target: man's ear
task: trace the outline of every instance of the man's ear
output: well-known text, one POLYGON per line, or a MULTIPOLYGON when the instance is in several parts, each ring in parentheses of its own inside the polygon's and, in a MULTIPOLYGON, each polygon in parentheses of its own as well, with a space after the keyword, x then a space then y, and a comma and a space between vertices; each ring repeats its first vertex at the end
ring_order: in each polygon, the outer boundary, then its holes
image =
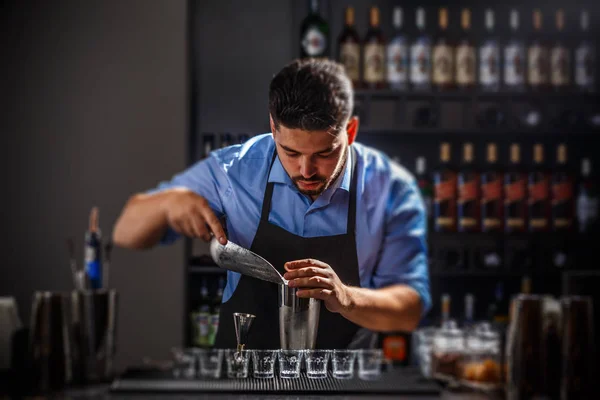
POLYGON ((355 140, 358 132, 359 124, 359 120, 357 116, 352 116, 349 121, 347 125, 346 130, 348 137, 348 144, 351 145, 355 140))
POLYGON ((275 124, 271 115, 272 114, 269 114, 270 122, 271 133, 274 134, 275 134, 276 130, 275 128, 275 124))

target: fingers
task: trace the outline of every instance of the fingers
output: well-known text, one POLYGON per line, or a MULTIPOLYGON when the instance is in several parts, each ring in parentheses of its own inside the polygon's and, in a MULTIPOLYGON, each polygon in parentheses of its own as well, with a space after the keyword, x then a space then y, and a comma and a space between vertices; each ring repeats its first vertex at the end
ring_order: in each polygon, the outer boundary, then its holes
POLYGON ((298 260, 287 262, 284 266, 285 269, 289 271, 292 270, 304 267, 308 267, 313 266, 319 268, 329 268, 329 265, 321 261, 313 259, 304 259, 302 260, 298 260))
POLYGON ((333 291, 332 290, 319 288, 320 289, 313 289, 299 290, 297 293, 297 297, 306 298, 312 298, 319 299, 324 301, 331 297, 333 293, 333 291))
POLYGON ((306 278, 300 278, 289 281, 288 284, 290 287, 307 288, 326 288, 328 289, 333 288, 332 282, 327 278, 320 276, 314 276, 306 278))
MULTIPOLYGON (((225 245, 227 243, 227 239, 223 228, 219 220, 210 208, 208 207, 202 207, 201 211, 206 222, 210 228, 212 232, 221 244, 225 245)), ((210 240, 210 236, 209 234, 208 240, 210 240)))
POLYGON ((289 271, 284 274, 284 278, 288 280, 305 277, 317 276, 330 277, 329 270, 317 267, 307 267, 303 268, 289 271))
POLYGON ((199 212, 193 212, 189 220, 192 226, 194 237, 199 237, 208 242, 211 238, 210 233, 205 223, 203 218, 199 212))

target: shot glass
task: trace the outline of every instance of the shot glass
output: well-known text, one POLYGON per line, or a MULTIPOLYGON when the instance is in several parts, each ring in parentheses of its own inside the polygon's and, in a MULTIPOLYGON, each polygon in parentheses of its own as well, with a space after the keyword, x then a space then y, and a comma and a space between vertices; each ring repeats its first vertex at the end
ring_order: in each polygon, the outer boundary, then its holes
POLYGON ((334 378, 341 379, 351 379, 354 375, 354 365, 356 358, 357 354, 357 350, 343 350, 338 349, 334 350, 333 349, 332 358, 333 374, 334 378))
POLYGON ((282 378, 299 378, 302 358, 303 350, 279 350, 279 376, 282 378))
POLYGON ((253 368, 253 376, 256 378, 274 378, 274 369, 275 361, 277 357, 277 350, 252 350, 253 368))
POLYGON ((358 351, 358 367, 359 365, 358 374, 360 379, 367 380, 371 380, 376 379, 380 376, 381 372, 381 366, 383 358, 383 351, 380 349, 366 349, 358 351))
POLYGON ((202 378, 210 378, 217 379, 221 376, 223 353, 222 349, 201 349, 198 351, 199 365, 199 376, 202 378))
POLYGON ((172 348, 173 363, 173 367, 172 371, 175 378, 193 379, 196 374, 196 353, 194 349, 190 349, 172 348))
POLYGON ((248 378, 249 354, 247 350, 227 349, 226 352, 227 374, 228 378, 248 378))
POLYGON ((307 377, 315 379, 327 377, 327 372, 328 362, 331 356, 332 350, 306 350, 305 353, 306 369, 307 377))

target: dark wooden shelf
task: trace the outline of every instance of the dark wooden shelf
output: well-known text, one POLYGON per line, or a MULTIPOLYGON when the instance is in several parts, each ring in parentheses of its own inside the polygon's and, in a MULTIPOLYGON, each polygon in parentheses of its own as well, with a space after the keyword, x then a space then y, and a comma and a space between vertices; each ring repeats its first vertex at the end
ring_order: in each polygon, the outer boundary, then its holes
POLYGON ((385 99, 385 98, 410 100, 413 101, 448 100, 469 101, 473 100, 486 101, 527 101, 562 102, 566 101, 571 102, 581 102, 600 101, 600 94, 596 93, 578 92, 511 92, 507 91, 487 92, 475 90, 469 91, 451 90, 453 91, 412 91, 408 90, 404 91, 389 89, 359 89, 355 91, 355 97, 360 98, 367 97, 385 99))

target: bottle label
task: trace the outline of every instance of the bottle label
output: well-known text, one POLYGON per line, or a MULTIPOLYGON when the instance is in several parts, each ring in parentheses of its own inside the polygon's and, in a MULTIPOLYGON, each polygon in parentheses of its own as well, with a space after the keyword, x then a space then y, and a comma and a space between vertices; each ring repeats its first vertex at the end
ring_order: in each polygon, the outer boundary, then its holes
POLYGON ((475 52, 474 48, 470 45, 463 44, 459 46, 456 50, 456 82, 460 85, 470 85, 475 83, 475 52))
POLYGON ((351 42, 346 42, 341 45, 340 54, 340 59, 341 63, 344 67, 347 74, 350 79, 355 82, 359 80, 359 71, 360 49, 359 44, 351 42))
POLYGON ((304 36, 301 41, 302 47, 307 55, 312 56, 319 56, 323 54, 325 50, 326 44, 326 36, 315 26, 311 26, 306 32, 304 36))
POLYGON ((387 58, 388 62, 387 67, 387 80, 391 83, 403 83, 407 81, 408 75, 408 48, 404 39, 396 39, 390 43, 387 49, 387 58))
POLYGON ((505 186, 505 195, 506 197, 505 202, 510 203, 524 200, 525 197, 526 187, 525 181, 522 179, 505 186))
POLYGON ((383 45, 378 43, 367 43, 364 51, 365 59, 364 79, 367 83, 375 83, 382 82, 384 78, 384 70, 385 50, 383 45))
POLYGON ((547 48, 539 45, 534 45, 529 48, 528 57, 528 64, 529 68, 528 81, 531 85, 540 85, 548 83, 548 72, 549 68, 548 61, 548 52, 547 48))
POLYGON ((553 199, 552 204, 555 204, 570 200, 573 196, 573 188, 571 182, 563 182, 557 183, 552 185, 552 197, 553 199))
POLYGON ((459 187, 459 203, 463 203, 477 199, 477 180, 472 180, 462 183, 459 187))
POLYGON ((490 182, 486 183, 482 185, 482 200, 481 198, 482 203, 486 203, 500 199, 502 194, 502 183, 500 179, 497 179, 490 182))
POLYGON ((543 201, 547 199, 549 194, 549 187, 548 182, 545 178, 540 181, 529 185, 530 204, 539 201, 543 201))
POLYGON ((435 202, 439 202, 444 201, 450 199, 454 199, 456 195, 456 186, 454 180, 449 180, 441 182, 435 184, 435 202))
POLYGON ((586 231, 589 225, 598 218, 598 212, 599 198, 588 197, 587 195, 579 195, 577 202, 577 215, 581 231, 586 231))
POLYGON ((450 46, 443 44, 439 45, 436 45, 433 50, 433 82, 437 84, 451 84, 453 76, 452 71, 453 58, 452 49, 450 46))
POLYGON ((480 49, 480 82, 484 85, 494 85, 499 83, 499 67, 500 69, 499 60, 499 51, 497 43, 493 41, 487 41, 480 49))
POLYGON ((568 50, 565 47, 559 46, 552 48, 551 59, 551 83, 555 86, 564 86, 569 84, 570 74, 570 62, 568 50))
POLYGON ((524 84, 524 68, 525 56, 523 47, 517 44, 513 44, 505 47, 505 58, 504 75, 505 83, 510 86, 516 86, 524 84))
POLYGON ((582 45, 576 50, 575 59, 576 64, 575 77, 576 82, 578 86, 585 87, 593 85, 594 83, 595 58, 593 49, 588 45, 582 45))
POLYGON ((411 48, 411 66, 410 79, 413 84, 422 84, 430 82, 430 71, 431 67, 430 62, 431 46, 425 41, 421 40, 416 42, 411 48))

